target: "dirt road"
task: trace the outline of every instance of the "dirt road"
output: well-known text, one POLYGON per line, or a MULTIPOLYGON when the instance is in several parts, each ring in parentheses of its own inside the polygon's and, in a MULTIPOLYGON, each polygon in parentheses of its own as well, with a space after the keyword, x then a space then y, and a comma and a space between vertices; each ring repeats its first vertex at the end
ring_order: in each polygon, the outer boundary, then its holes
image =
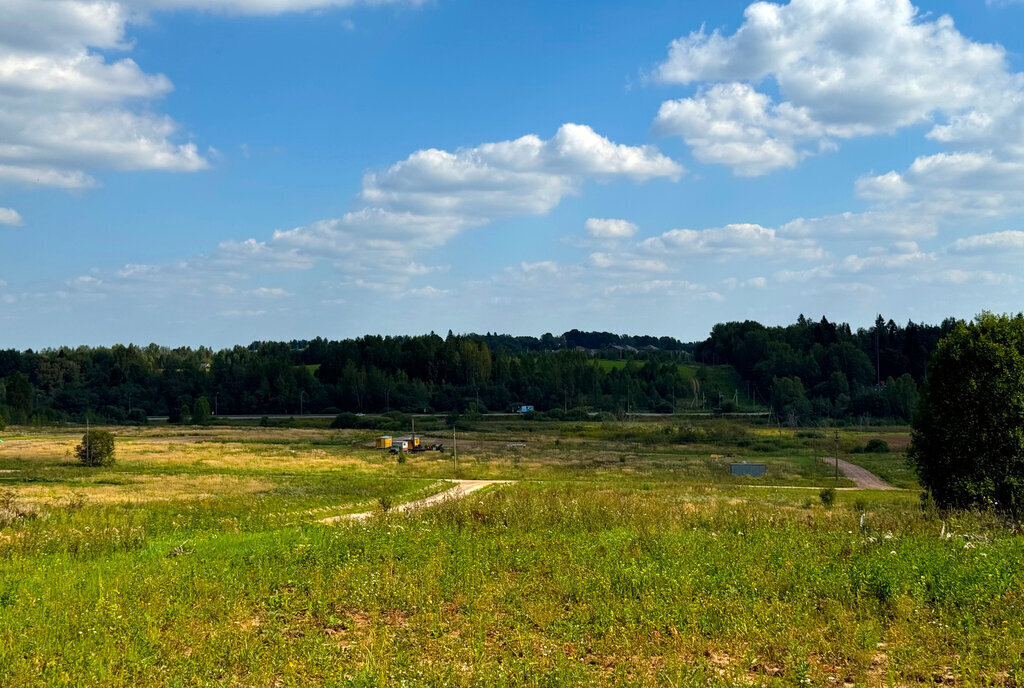
MULTIPOLYGON (((840 459, 838 461, 840 472, 847 478, 853 481, 859 489, 888 490, 895 490, 899 489, 890 485, 874 474, 864 468, 840 459)), ((833 457, 822 457, 822 461, 830 465, 835 465, 836 459, 833 457)))
MULTIPOLYGON (((409 502, 393 507, 392 511, 401 512, 411 511, 432 506, 451 499, 459 499, 471 493, 492 485, 510 483, 516 481, 494 480, 453 480, 448 482, 455 484, 450 488, 422 499, 409 502)), ((367 512, 346 514, 322 519, 322 523, 332 523, 341 521, 364 520, 379 512, 371 511, 367 512)))

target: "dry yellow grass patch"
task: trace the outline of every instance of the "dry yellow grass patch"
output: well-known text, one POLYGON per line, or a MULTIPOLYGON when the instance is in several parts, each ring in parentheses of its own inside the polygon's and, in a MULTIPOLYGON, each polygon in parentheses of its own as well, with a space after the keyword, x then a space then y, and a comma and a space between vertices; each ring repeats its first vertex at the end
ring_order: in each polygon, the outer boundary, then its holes
POLYGON ((81 440, 81 435, 59 439, 53 438, 6 440, 0 447, 0 459, 7 458, 14 458, 28 460, 73 460, 73 449, 81 440))
POLYGON ((98 484, 92 481, 97 477, 102 480, 105 476, 97 476, 61 484, 31 484, 14 486, 13 489, 20 503, 47 505, 61 504, 80 497, 91 503, 135 503, 197 499, 231 496, 269 491, 274 487, 273 483, 257 479, 220 475, 193 476, 189 475, 135 476, 108 474, 124 484, 98 484))
POLYGON ((363 465, 359 458, 349 455, 330 453, 321 448, 291 448, 286 445, 255 445, 247 443, 191 441, 183 442, 179 439, 165 440, 148 440, 144 442, 124 443, 118 446, 117 459, 121 462, 135 462, 160 465, 186 465, 219 468, 285 469, 328 470, 342 466, 363 465))
MULTIPOLYGON (((309 447, 311 443, 321 442, 332 438, 332 431, 300 429, 242 428, 141 428, 120 427, 111 429, 117 440, 115 456, 118 463, 125 464, 177 465, 228 468, 328 470, 343 466, 362 465, 362 461, 348 447, 309 447)), ((75 432, 57 436, 52 435, 7 440, 0 447, 0 460, 6 457, 31 461, 56 462, 75 461, 74 448, 81 440, 81 432, 75 432)))

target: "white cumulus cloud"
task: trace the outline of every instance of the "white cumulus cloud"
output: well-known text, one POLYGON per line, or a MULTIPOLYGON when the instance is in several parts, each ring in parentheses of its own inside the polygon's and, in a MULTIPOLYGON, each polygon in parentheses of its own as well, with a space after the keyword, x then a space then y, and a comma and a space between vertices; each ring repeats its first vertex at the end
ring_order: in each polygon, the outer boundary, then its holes
POLYGON ((338 8, 348 8, 362 6, 419 6, 424 4, 426 0, 123 0, 124 4, 141 9, 164 10, 188 9, 192 10, 247 15, 273 15, 285 13, 338 8))
POLYGON ((638 230, 637 225, 624 219, 600 218, 590 218, 586 220, 584 227, 586 232, 591 236, 596 238, 609 239, 627 238, 633 236, 638 230))
POLYGON ((122 4, 108 0, 0 0, 0 129, 0 181, 67 188, 85 188, 95 184, 88 171, 96 169, 192 171, 208 166, 195 144, 181 139, 179 125, 168 117, 150 111, 149 106, 172 90, 171 82, 163 75, 146 73, 131 58, 120 55, 132 47, 124 35, 131 11, 122 4))
POLYGON ((698 159, 732 166, 738 174, 761 174, 780 167, 789 167, 811 152, 830 148, 830 140, 890 132, 914 124, 932 125, 931 137, 944 142, 993 141, 1021 131, 1023 77, 1008 70, 1005 50, 1001 46, 974 42, 959 33, 950 17, 924 15, 908 0, 793 0, 785 5, 757 1, 746 9, 743 24, 731 35, 701 29, 672 42, 667 59, 656 69, 654 77, 669 84, 711 83, 694 97, 664 103, 655 126, 665 133, 680 135, 693 146, 698 159), (753 89, 766 79, 772 79, 782 100, 776 105, 769 96, 753 89))
POLYGON ((22 224, 23 218, 16 210, 8 208, 0 207, 0 225, 15 226, 22 224))
POLYGON ((667 252, 680 255, 711 255, 718 258, 752 256, 781 258, 786 257, 809 259, 821 258, 825 253, 814 240, 808 239, 783 237, 774 229, 755 224, 732 224, 721 227, 698 230, 688 229, 674 229, 641 242, 642 249, 661 254, 667 252))
POLYGON ((948 250, 953 253, 975 255, 985 255, 1004 256, 1008 254, 1024 255, 1024 231, 1011 230, 971 236, 958 239, 949 246, 948 250))

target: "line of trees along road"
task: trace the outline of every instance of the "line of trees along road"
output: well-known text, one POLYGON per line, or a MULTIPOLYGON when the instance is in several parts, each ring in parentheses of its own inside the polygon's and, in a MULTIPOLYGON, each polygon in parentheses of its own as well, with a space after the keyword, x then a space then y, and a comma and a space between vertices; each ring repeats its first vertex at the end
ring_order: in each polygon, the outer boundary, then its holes
POLYGON ((542 410, 584 408, 602 411, 672 411, 697 399, 711 408, 741 397, 773 407, 785 421, 806 422, 819 418, 866 415, 909 419, 936 340, 953 326, 952 319, 937 327, 910 323, 903 327, 879 319, 874 328, 853 332, 849 326, 801 318, 792 326, 769 328, 754 322, 716 324, 708 340, 692 345, 673 339, 572 330, 560 336, 516 337, 498 334, 394 337, 369 336, 339 341, 257 342, 222 350, 125 345, 20 351, 0 349, 0 416, 8 422, 82 420, 87 413, 114 421, 144 421, 146 415, 167 415, 176 420, 204 396, 218 414, 269 414, 306 412, 457 411, 505 411, 520 402, 542 410), (739 375, 718 375, 722 365, 733 366, 739 375), (615 364, 602 364, 594 359, 617 359, 615 364))

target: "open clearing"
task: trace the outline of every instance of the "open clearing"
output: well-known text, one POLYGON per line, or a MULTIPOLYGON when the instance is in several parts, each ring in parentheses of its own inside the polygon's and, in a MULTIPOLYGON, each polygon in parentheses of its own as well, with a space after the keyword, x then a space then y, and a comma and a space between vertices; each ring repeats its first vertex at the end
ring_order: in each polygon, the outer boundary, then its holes
MULTIPOLYGON (((511 418, 478 422, 459 432, 459 475, 450 454, 413 454, 404 462, 370 448, 375 433, 310 427, 118 428, 118 464, 87 470, 70 459, 81 430, 0 432, 0 685, 425 686, 738 685, 794 686, 1021 685, 1024 681, 1024 540, 1019 527, 985 513, 923 513, 903 454, 853 454, 873 437, 905 448, 906 429, 840 430, 842 455, 904 490, 842 490, 828 509, 809 488, 855 486, 819 458, 832 449, 831 432, 790 430, 711 419, 661 419, 635 423, 537 422, 511 418), (730 476, 729 462, 765 463, 769 473, 761 479, 730 476)), ((424 423, 426 441, 450 441, 450 430, 424 423)))

